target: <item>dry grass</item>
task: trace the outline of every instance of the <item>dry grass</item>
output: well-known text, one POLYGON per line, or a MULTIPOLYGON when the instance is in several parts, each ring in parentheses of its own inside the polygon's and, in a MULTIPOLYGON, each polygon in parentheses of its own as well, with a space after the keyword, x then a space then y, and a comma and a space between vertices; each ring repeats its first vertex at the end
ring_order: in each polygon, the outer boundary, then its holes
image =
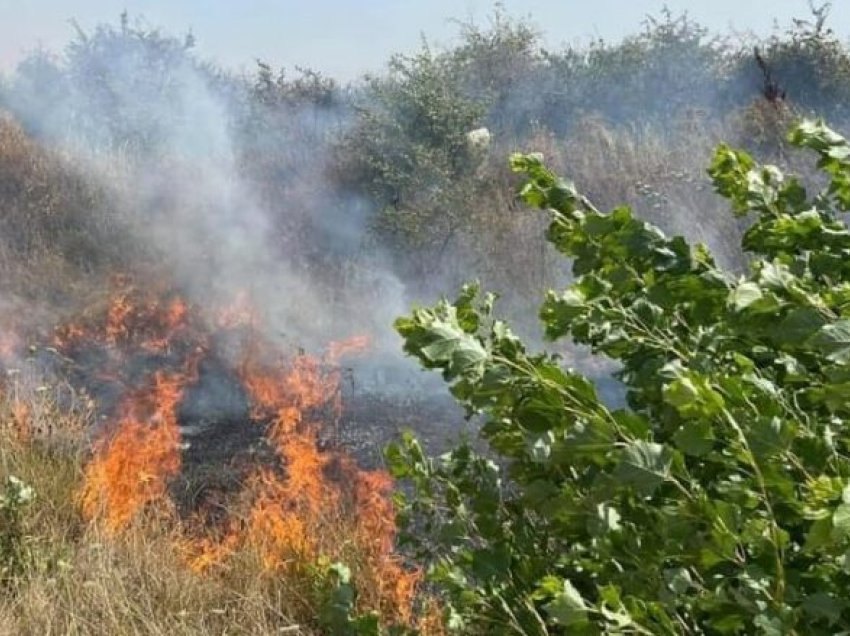
MULTIPOLYGON (((82 518, 78 501, 87 457, 85 431, 90 430, 94 406, 65 387, 46 388, 32 366, 25 363, 9 377, 0 400, 0 484, 13 474, 36 491, 35 501, 23 508, 23 550, 27 556, 25 571, 14 578, 0 596, 0 634, 18 635, 83 634, 315 634, 322 633, 317 617, 329 591, 328 561, 320 559, 273 572, 266 568, 256 547, 246 544, 219 565, 199 573, 188 566, 185 529, 171 515, 155 509, 135 520, 130 528, 117 534, 105 532, 98 524, 82 518)), ((349 537, 324 537, 323 543, 335 542, 356 575, 369 566, 349 537)), ((344 531, 344 522, 324 526, 344 531)), ((365 600, 372 596, 369 589, 364 589, 365 600)), ((438 633, 437 627, 422 632, 438 633)))
MULTIPOLYGON (((716 146, 723 141, 753 153, 758 159, 810 177, 811 158, 789 149, 783 138, 797 114, 788 107, 778 107, 759 100, 721 121, 694 110, 664 127, 638 123, 615 125, 591 114, 582 118, 565 138, 541 126, 525 139, 496 139, 476 178, 482 185, 470 200, 471 231, 455 241, 458 249, 472 265, 461 264, 466 279, 471 271, 491 289, 500 291, 512 317, 529 316, 528 306, 536 306, 545 289, 561 286, 569 279, 568 264, 547 245, 543 233, 544 215, 527 211, 517 204, 514 193, 517 182, 508 172, 506 158, 513 152, 541 152, 553 171, 568 178, 603 211, 622 205, 630 205, 637 217, 657 225, 666 232, 707 244, 721 265, 740 270, 746 262, 739 243, 748 221, 735 218, 726 201, 715 193, 707 173, 716 146)), ((451 263, 452 254, 443 255, 451 263)))
POLYGON ((76 274, 89 273, 109 261, 114 263, 124 247, 117 240, 118 233, 117 220, 109 208, 102 190, 61 153, 43 148, 25 134, 12 119, 0 112, 0 199, 3 203, 3 215, 0 221, 0 268, 4 273, 3 287, 24 295, 43 292, 45 286, 56 293, 61 292, 61 285, 76 274))
POLYGON ((104 191, 78 165, 58 151, 45 148, 27 136, 17 123, 0 111, 0 201, 3 207, 0 222, 0 341, 13 335, 26 340, 37 339, 50 331, 64 312, 75 311, 87 295, 104 285, 104 280, 133 253, 121 233, 121 221, 109 204, 104 191))

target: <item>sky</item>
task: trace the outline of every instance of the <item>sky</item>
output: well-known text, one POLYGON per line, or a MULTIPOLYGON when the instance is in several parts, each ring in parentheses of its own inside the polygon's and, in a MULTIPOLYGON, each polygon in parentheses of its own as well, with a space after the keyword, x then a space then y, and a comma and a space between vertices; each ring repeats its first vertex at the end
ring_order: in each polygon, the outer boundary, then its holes
MULTIPOLYGON (((77 0, 0 0, 0 70, 10 71, 26 51, 41 47, 58 53, 74 34, 71 19, 88 31, 101 21, 117 24, 119 14, 126 9, 133 20, 142 19, 144 24, 178 35, 192 30, 201 56, 233 70, 252 69, 257 58, 279 67, 307 66, 342 80, 353 80, 364 73, 381 71, 391 53, 414 51, 425 37, 434 45, 451 45, 458 31, 457 19, 485 26, 496 4, 490 0, 77 0)), ((718 32, 740 31, 768 35, 777 23, 781 29, 790 25, 791 18, 809 16, 807 0, 526 0, 504 0, 500 2, 510 16, 527 17, 543 33, 548 47, 585 43, 597 37, 612 41, 639 30, 646 15, 657 15, 665 4, 676 13, 685 11, 698 22, 718 32)), ((850 0, 834 0, 829 23, 843 39, 850 40, 850 0)))

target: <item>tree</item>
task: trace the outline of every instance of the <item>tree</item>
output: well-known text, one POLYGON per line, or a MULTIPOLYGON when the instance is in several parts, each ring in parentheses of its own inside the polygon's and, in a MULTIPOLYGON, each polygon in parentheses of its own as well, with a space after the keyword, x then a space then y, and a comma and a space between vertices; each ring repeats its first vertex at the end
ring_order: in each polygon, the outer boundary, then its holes
POLYGON ((216 100, 224 104, 239 98, 238 81, 199 61, 194 54, 195 36, 174 37, 140 23, 132 25, 127 14, 123 12, 118 25, 100 23, 89 33, 74 22, 75 36, 65 48, 63 55, 55 57, 39 51, 25 58, 18 67, 4 102, 31 132, 61 141, 83 142, 95 147, 154 155, 183 134, 185 145, 199 142, 184 131, 196 122, 224 116, 210 102, 216 100))
POLYGON ((550 353, 531 353, 494 312, 494 297, 467 285, 456 301, 418 309, 395 323, 407 351, 426 368, 439 370, 468 414, 484 417, 481 436, 489 448, 481 454, 465 443, 440 458, 427 458, 411 435, 386 451, 394 475, 411 483, 408 495, 398 495, 404 538, 446 598, 448 624, 467 633, 558 634, 831 634, 850 623, 850 455, 850 234, 838 214, 850 210, 850 144, 820 122, 804 121, 788 137, 793 145, 814 150, 828 185, 812 197, 800 182, 771 166, 758 166, 747 153, 720 145, 709 170, 717 191, 729 200, 734 214, 755 217, 741 244, 752 257, 749 274, 737 278, 719 269, 705 247, 667 236, 623 207, 602 214, 569 183, 548 170, 539 155, 515 155, 511 165, 528 179, 520 192, 524 201, 551 214, 547 239, 572 262, 575 280, 564 292, 548 292, 540 312, 549 339, 569 338, 619 362, 629 407, 613 410, 601 402, 592 383, 550 353))

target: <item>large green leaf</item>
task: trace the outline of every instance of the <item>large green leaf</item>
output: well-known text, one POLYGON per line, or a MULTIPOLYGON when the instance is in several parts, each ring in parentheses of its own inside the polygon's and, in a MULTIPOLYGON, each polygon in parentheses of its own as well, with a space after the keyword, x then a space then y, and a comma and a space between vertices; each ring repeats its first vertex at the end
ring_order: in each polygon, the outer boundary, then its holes
POLYGON ((826 354, 828 360, 842 364, 847 364, 850 360, 850 320, 846 319, 842 319, 832 323, 824 325, 816 334, 810 343, 818 350, 826 354))
POLYGON ((567 627, 573 627, 587 622, 587 606, 581 595, 569 580, 565 579, 561 584, 561 589, 555 593, 551 601, 543 607, 555 624, 567 627))
POLYGON ((643 494, 651 494, 660 485, 670 477, 670 470, 672 463, 672 454, 668 447, 661 444, 639 440, 626 445, 620 455, 620 461, 613 475, 624 484, 630 485, 643 494))

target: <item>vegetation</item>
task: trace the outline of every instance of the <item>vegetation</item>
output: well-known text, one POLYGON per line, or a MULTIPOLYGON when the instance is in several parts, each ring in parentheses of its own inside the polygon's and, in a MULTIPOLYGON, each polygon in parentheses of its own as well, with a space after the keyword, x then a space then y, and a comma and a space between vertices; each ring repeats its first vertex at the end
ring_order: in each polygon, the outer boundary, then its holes
MULTIPOLYGON (((527 176, 520 197, 552 215, 546 238, 573 263, 574 282, 562 293, 549 292, 540 312, 549 339, 569 338, 621 363, 620 378, 628 388, 628 409, 606 407, 590 380, 564 366, 559 354, 532 354, 493 312, 495 299, 468 285, 455 303, 444 301, 396 322, 407 350, 429 368, 441 370, 455 397, 471 414, 483 414, 484 454, 465 444, 436 459, 428 459, 412 435, 387 450, 388 466, 413 489, 398 496, 404 544, 423 565, 445 606, 446 628, 464 633, 833 633, 850 619, 842 591, 847 583, 848 442, 844 431, 847 352, 846 281, 850 234, 838 215, 850 209, 850 144, 820 122, 805 121, 790 132, 789 143, 815 151, 826 188, 810 195, 799 180, 721 144, 709 170, 715 187, 738 216, 753 215, 741 245, 751 256, 748 275, 736 276, 719 268, 704 245, 691 246, 636 218, 626 206, 602 214, 575 187, 546 168, 539 155, 515 155, 512 167, 527 176)), ((0 608, 0 622, 16 633, 89 632, 95 615, 108 622, 112 633, 175 631, 188 634, 240 624, 250 633, 276 633, 282 628, 305 633, 381 634, 380 615, 358 610, 356 581, 344 564, 326 564, 297 577, 270 578, 248 552, 216 576, 176 570, 174 529, 148 518, 117 539, 88 524, 75 503, 82 472, 78 432, 86 429, 90 405, 65 415, 62 399, 17 384, 4 403, 0 553, 7 596, 0 608)), ((437 624, 422 625, 423 633, 440 633, 437 624)))
POLYGON ((585 376, 563 368, 559 355, 532 354, 493 312, 493 299, 468 286, 454 304, 444 301, 396 322, 407 351, 428 368, 439 369, 468 413, 486 415, 482 431, 491 452, 481 456, 465 445, 436 460, 428 460, 412 437, 387 452, 395 476, 411 480, 416 490, 401 509, 408 539, 431 565, 431 576, 446 596, 452 623, 465 633, 830 634, 850 621, 846 599, 850 462, 846 426, 848 343, 847 295, 850 233, 838 215, 850 209, 850 143, 821 123, 807 121, 792 130, 790 142, 815 151, 829 186, 811 196, 798 180, 726 146, 718 147, 709 173, 735 214, 755 216, 741 244, 752 257, 748 274, 738 278, 718 268, 705 247, 667 236, 623 207, 601 214, 571 183, 555 177, 538 155, 516 155, 512 165, 529 179, 520 194, 526 203, 551 212, 548 240, 572 261, 576 280, 562 293, 549 292, 540 312, 548 339, 570 338, 622 363, 618 374, 628 388, 628 409, 609 410, 585 376))
MULTIPOLYGON (((216 537, 207 544, 191 543, 191 521, 180 524, 167 506, 150 505, 119 533, 87 516, 83 502, 90 456, 86 435, 93 425, 94 405, 83 395, 71 393, 67 387, 32 386, 40 372, 33 363, 15 372, 0 400, 0 538, 0 634, 201 634, 212 633, 255 634, 378 634, 379 625, 397 620, 387 605, 379 615, 379 587, 401 586, 402 582, 375 580, 379 570, 354 539, 352 511, 340 511, 337 517, 322 519, 308 529, 322 542, 321 555, 290 553, 283 570, 264 561, 278 546, 246 543, 229 553, 226 564, 197 568, 198 546, 210 548, 209 562, 215 562, 216 537), (331 554, 344 555, 347 565, 331 561, 331 554)), ((442 634, 438 611, 423 597, 420 626, 422 634, 442 634)), ((249 515, 235 506, 230 512, 244 522, 249 515)))
MULTIPOLYGON (((192 162, 221 152, 216 135, 230 136, 236 171, 268 213, 279 250, 340 286, 351 285, 350 272, 374 267, 375 254, 387 255, 392 271, 414 296, 430 296, 462 279, 459 272, 471 270, 502 293, 508 314, 526 319, 524 310, 564 269, 541 236, 539 222, 514 212, 513 181, 501 157, 516 150, 545 150, 555 170, 573 175, 602 206, 626 203, 665 230, 708 242, 724 263, 738 259, 738 224, 728 218, 709 191, 699 159, 721 140, 753 148, 766 160, 783 161, 782 135, 794 114, 823 113, 840 131, 845 123, 848 52, 827 26, 825 8, 758 44, 772 77, 788 95, 783 103, 767 104, 761 96, 765 79, 753 56, 752 42, 714 36, 688 18, 667 12, 647 20, 642 31, 619 42, 601 42, 555 51, 545 49, 540 35, 529 23, 496 12, 488 26, 461 25, 457 45, 443 50, 424 44, 420 52, 392 58, 385 72, 345 86, 307 68, 288 73, 261 62, 254 76, 236 76, 196 58, 193 36, 174 37, 123 16, 118 25, 101 25, 89 34, 79 29, 62 56, 34 52, 0 87, 0 102, 35 140, 52 148, 85 147, 101 158, 91 192, 74 194, 67 208, 84 207, 92 196, 104 203, 100 229, 110 230, 99 246, 119 245, 126 265, 164 261, 174 256, 120 244, 129 224, 155 222, 165 195, 137 201, 135 170, 164 169, 180 185, 199 179, 192 162), (488 147, 469 147, 468 132, 487 127, 493 140, 488 147)), ((86 269, 115 268, 97 249, 77 250, 94 261, 86 269)))
MULTIPOLYGON (((385 72, 345 85, 310 69, 283 70, 261 61, 254 74, 234 75, 197 58, 192 35, 175 37, 128 19, 77 33, 61 56, 34 52, 0 86, 0 449, 0 633, 151 633, 512 634, 833 634, 849 625, 850 441, 845 431, 850 343, 850 235, 840 214, 850 210, 850 143, 811 115, 825 115, 838 131, 850 124, 850 52, 828 27, 826 5, 762 42, 715 37, 686 17, 664 12, 625 40, 549 51, 532 25, 497 12, 488 26, 461 25, 456 46, 392 57, 385 72), (483 282, 395 322, 407 353, 441 374, 482 435, 432 459, 412 433, 386 450, 386 464, 397 479, 401 555, 387 551, 393 534, 391 507, 377 496, 375 525, 328 497, 305 520, 278 500, 299 484, 257 481, 271 513, 262 531, 289 534, 271 547, 273 568, 250 538, 252 501, 226 500, 210 518, 222 535, 202 544, 213 567, 195 570, 185 541, 198 526, 144 500, 119 533, 96 521, 80 500, 93 465, 91 438, 104 406, 75 388, 61 351, 26 346, 56 342, 55 327, 68 312, 112 307, 113 329, 132 311, 103 299, 112 277, 173 283, 202 304, 221 289, 273 278, 265 309, 299 316, 327 341, 326 325, 350 327, 364 315, 458 285, 472 272, 483 282), (501 289, 499 317, 481 288, 501 289), (280 558, 294 536, 310 549, 280 558), (550 214, 545 217, 521 212, 521 202, 550 214), (623 392, 604 384, 614 369, 623 392), (815 168, 796 146, 817 154, 815 168), (528 313, 545 294, 538 318, 528 313), (707 177, 703 162, 716 147, 707 177)), ((188 387, 194 358, 213 339, 225 342, 256 317, 237 306, 238 328, 213 338, 141 345, 147 363, 185 356, 188 387)), ((307 431, 306 484, 358 472, 307 431)), ((172 336, 186 306, 155 302, 145 315, 172 336)), ((138 481, 166 491, 177 465, 173 445, 161 453, 171 468, 158 481, 141 469, 138 481)), ((309 351, 313 332, 284 320, 274 324, 309 351)), ((336 394, 318 392, 321 399, 296 399, 297 409, 337 408, 336 394)), ((98 367, 104 373, 124 360, 113 354, 98 367)), ((118 369, 128 386, 141 371, 118 369)), ((169 431, 178 441, 176 401, 169 431)), ((292 389, 269 375, 268 387, 292 389)))
POLYGON ((0 577, 0 581, 6 583, 22 573, 26 569, 27 555, 26 537, 22 527, 22 509, 32 502, 34 494, 32 489, 15 476, 9 475, 6 480, 4 492, 0 501, 0 521, 2 521, 0 535, 0 577))

